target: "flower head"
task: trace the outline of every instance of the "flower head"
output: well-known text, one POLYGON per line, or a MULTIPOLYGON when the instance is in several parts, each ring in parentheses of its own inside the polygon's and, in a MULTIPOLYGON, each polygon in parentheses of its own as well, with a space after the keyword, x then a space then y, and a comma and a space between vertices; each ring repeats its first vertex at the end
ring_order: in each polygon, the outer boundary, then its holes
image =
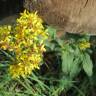
POLYGON ((81 43, 80 41, 79 48, 82 50, 87 50, 85 49, 90 48, 90 43, 86 41, 82 41, 81 43))
POLYGON ((33 70, 38 69, 39 69, 40 65, 40 63, 42 60, 43 55, 41 54, 45 51, 44 44, 48 37, 48 34, 44 27, 42 23, 43 23, 42 19, 37 15, 37 12, 33 13, 29 13, 29 12, 25 10, 24 13, 22 13, 20 18, 18 18, 16 23, 15 28, 14 26, 12 31, 10 28, 6 28, 4 27, 7 31, 8 32, 4 33, 6 31, 2 31, 3 33, 1 35, 3 34, 4 35, 2 40, 0 48, 4 49, 2 50, 6 50, 6 49, 14 51, 16 55, 15 59, 11 65, 10 66, 9 71, 13 78, 20 77, 20 76, 25 77, 28 75, 30 75, 33 70))

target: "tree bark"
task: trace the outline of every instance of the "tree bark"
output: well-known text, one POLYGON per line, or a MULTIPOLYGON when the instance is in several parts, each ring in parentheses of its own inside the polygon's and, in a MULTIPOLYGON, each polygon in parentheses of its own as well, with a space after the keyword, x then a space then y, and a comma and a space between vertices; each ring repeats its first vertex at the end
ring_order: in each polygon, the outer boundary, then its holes
POLYGON ((25 0, 24 7, 30 11, 32 12, 34 11, 38 11, 38 13, 43 19, 47 24, 54 26, 60 30, 60 31, 65 32, 80 33, 84 32, 92 34, 96 34, 96 0, 25 0))

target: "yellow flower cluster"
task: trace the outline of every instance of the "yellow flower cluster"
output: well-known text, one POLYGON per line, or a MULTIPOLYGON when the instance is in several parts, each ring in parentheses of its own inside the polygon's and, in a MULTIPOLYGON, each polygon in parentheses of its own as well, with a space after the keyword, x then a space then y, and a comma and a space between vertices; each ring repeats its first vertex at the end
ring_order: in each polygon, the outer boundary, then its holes
POLYGON ((5 51, 8 47, 8 43, 6 42, 9 36, 11 30, 11 26, 8 26, 4 25, 6 26, 1 27, 3 26, 0 26, 0 48, 4 49, 5 51))
POLYGON ((87 50, 85 49, 90 48, 90 43, 87 41, 82 41, 81 43, 80 41, 79 48, 82 50, 87 50))
POLYGON ((29 12, 25 10, 24 13, 21 13, 21 17, 17 19, 15 27, 12 28, 8 26, 8 27, 1 28, 0 31, 0 37, 2 37, 2 40, 0 42, 0 47, 5 50, 7 50, 7 49, 11 51, 14 51, 16 55, 16 58, 14 58, 13 64, 10 65, 9 71, 13 78, 16 78, 21 76, 23 77, 27 77, 25 76, 30 75, 33 70, 38 69, 39 69, 40 65, 40 63, 42 60, 42 55, 43 57, 42 53, 45 51, 46 51, 44 47, 45 40, 47 40, 48 36, 48 34, 44 28, 42 24, 43 22, 41 18, 37 15, 37 12, 33 13, 29 13, 29 12), (2 30, 2 35, 1 33, 2 30), (5 30, 7 31, 4 31, 5 30), (3 35, 5 36, 2 36, 3 35))

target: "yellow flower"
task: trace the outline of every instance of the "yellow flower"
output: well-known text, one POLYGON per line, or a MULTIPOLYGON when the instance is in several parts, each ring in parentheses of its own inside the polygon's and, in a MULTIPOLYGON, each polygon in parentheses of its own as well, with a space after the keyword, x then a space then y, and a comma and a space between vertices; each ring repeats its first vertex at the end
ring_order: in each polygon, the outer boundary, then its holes
POLYGON ((48 34, 42 23, 43 23, 43 20, 38 16, 37 12, 33 13, 29 13, 26 9, 23 13, 22 12, 20 18, 17 19, 16 24, 15 26, 9 26, 11 25, 5 26, 1 26, 0 29, 0 48, 2 48, 4 50, 14 51, 16 56, 10 65, 9 69, 9 73, 11 74, 13 78, 25 77, 28 75, 30 75, 32 71, 40 68, 40 64, 42 60, 43 54, 46 50, 44 47, 45 44, 44 43, 48 38, 48 34))
POLYGON ((40 52, 45 52, 47 50, 43 47, 45 46, 43 44, 40 49, 42 51, 40 52))
POLYGON ((79 48, 82 50, 87 50, 85 49, 90 48, 90 43, 86 41, 83 42, 82 41, 79 45, 79 48))
POLYGON ((20 76, 25 77, 28 75, 30 75, 33 70, 35 69, 39 69, 39 65, 40 67, 39 63, 41 62, 41 56, 37 54, 32 54, 29 58, 25 56, 23 57, 24 61, 22 59, 22 63, 14 64, 15 65, 10 65, 9 71, 12 76, 12 78, 19 78, 20 76), (27 59, 29 60, 26 60, 27 59), (29 61, 29 62, 28 63, 28 61, 29 61))
MULTIPOLYGON (((19 19, 17 19, 17 23, 13 31, 13 35, 11 34, 9 34, 10 39, 5 41, 10 45, 9 51, 11 48, 11 50, 13 49, 15 51, 16 55, 16 62, 20 62, 16 64, 14 64, 14 61, 10 66, 9 71, 13 78, 25 77, 28 75, 30 75, 33 70, 39 69, 40 65, 41 60, 42 62, 43 52, 47 51, 46 50, 44 47, 44 43, 46 39, 47 41, 48 35, 48 34, 46 30, 44 28, 42 19, 37 15, 37 12, 33 13, 29 13, 26 9, 23 14, 22 12, 20 19, 19 17, 19 19), (41 42, 40 40, 41 37, 41 42)), ((5 40, 7 38, 6 36, 5 40)))

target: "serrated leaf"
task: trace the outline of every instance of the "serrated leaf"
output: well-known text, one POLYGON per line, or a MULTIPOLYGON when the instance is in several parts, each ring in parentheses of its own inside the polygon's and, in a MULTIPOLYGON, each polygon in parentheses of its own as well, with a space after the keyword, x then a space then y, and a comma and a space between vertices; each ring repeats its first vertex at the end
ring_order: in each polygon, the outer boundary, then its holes
POLYGON ((83 68, 86 73, 88 76, 92 76, 93 72, 93 64, 91 59, 89 55, 87 53, 85 54, 84 55, 83 64, 83 68))

